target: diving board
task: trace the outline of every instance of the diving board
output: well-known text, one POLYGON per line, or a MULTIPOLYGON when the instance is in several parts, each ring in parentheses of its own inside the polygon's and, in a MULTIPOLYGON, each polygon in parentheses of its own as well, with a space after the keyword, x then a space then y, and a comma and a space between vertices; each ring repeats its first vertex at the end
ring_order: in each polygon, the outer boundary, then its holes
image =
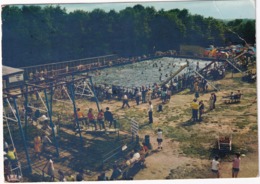
POLYGON ((184 65, 179 68, 179 70, 178 70, 173 74, 165 81, 160 85, 162 86, 168 83, 169 81, 170 83, 170 80, 176 76, 184 69, 189 65, 187 64, 184 65))
POLYGON ((207 65, 203 68, 198 71, 201 72, 206 69, 214 63, 217 61, 213 61, 207 65))
POLYGON ((232 66, 240 72, 242 73, 243 72, 230 61, 227 59, 226 61, 232 66))
POLYGON ((220 91, 220 89, 215 86, 210 82, 206 79, 205 78, 205 77, 201 75, 201 74, 194 70, 194 72, 205 80, 206 80, 209 85, 215 89, 215 90, 220 91))

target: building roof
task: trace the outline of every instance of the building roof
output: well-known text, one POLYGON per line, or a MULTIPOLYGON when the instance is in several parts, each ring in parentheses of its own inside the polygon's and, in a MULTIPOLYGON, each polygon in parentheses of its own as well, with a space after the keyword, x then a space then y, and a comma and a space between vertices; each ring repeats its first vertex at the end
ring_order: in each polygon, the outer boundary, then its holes
POLYGON ((2 69, 2 76, 5 76, 18 73, 25 71, 23 69, 15 68, 7 66, 4 66, 3 64, 2 69))

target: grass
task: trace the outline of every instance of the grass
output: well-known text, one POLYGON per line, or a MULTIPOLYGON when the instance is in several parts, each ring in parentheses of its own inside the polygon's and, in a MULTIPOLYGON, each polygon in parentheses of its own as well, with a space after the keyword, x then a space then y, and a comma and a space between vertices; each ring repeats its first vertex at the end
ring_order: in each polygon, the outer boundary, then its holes
POLYGON ((240 112, 246 110, 247 108, 247 106, 231 106, 230 109, 236 111, 240 112))
POLYGON ((250 125, 250 121, 247 119, 240 119, 236 121, 236 126, 240 129, 244 129, 249 123, 250 125))
POLYGON ((254 124, 250 126, 250 130, 253 131, 257 131, 258 129, 258 125, 256 124, 254 124))
POLYGON ((192 141, 191 143, 187 143, 181 144, 181 146, 180 147, 183 152, 186 156, 197 157, 204 157, 209 156, 209 149, 211 148, 207 148, 203 147, 203 145, 199 142, 198 141, 194 142, 192 141))
POLYGON ((175 121, 179 120, 180 119, 180 115, 176 115, 178 116, 171 116, 166 118, 166 119, 168 122, 175 121))
POLYGON ((258 140, 256 139, 257 135, 257 132, 249 132, 251 133, 238 134, 234 134, 232 138, 232 142, 234 151, 236 152, 240 152, 244 154, 249 153, 255 152, 254 151, 251 146, 253 145, 251 144, 257 144, 258 140))
POLYGON ((181 142, 186 141, 190 139, 190 135, 189 134, 184 128, 178 127, 175 128, 170 126, 166 126, 168 127, 163 127, 163 130, 164 134, 167 138, 171 138, 181 142))

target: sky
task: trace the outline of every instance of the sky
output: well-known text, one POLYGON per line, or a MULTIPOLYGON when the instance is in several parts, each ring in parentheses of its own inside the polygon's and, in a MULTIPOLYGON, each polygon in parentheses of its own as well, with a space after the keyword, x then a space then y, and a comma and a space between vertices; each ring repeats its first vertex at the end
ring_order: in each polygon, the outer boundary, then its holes
MULTIPOLYGON (((101 2, 99 1, 77 1, 67 0, 59 1, 53 0, 55 1, 46 1, 49 2, 61 2, 58 4, 62 7, 66 8, 67 12, 72 12, 76 10, 92 11, 94 9, 99 8, 108 11, 112 10, 119 11, 128 7, 132 7, 137 4, 143 5, 144 7, 149 6, 153 6, 157 10, 163 9, 166 10, 178 8, 179 9, 188 9, 191 14, 198 14, 206 17, 210 16, 219 19, 236 19, 241 18, 256 19, 256 4, 255 0, 197 0, 175 1, 165 1, 147 2, 137 1, 133 3, 128 2, 120 3, 113 1, 109 3, 102 1, 100 1, 104 3, 92 3, 95 2, 101 2), (63 4, 66 3, 75 3, 73 4, 63 4), (84 2, 93 2, 87 4, 84 2), (77 2, 82 2, 80 3, 74 4, 77 2)), ((42 1, 33 1, 38 3, 42 1)), ((19 3, 22 1, 13 1, 19 3)), ((28 0, 24 2, 24 3, 28 3, 28 0)))

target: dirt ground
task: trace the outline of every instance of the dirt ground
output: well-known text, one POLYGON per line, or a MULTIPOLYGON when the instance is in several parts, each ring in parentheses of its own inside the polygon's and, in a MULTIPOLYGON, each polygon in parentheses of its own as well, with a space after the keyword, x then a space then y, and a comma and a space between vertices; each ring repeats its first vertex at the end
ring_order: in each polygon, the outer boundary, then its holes
MULTIPOLYGON (((205 114, 202 122, 196 123, 190 123, 191 113, 190 104, 194 97, 188 90, 184 91, 172 96, 170 102, 163 106, 164 111, 160 113, 154 112, 154 122, 152 126, 148 125, 143 127, 139 132, 140 137, 144 138, 144 135, 150 135, 150 140, 155 151, 157 149, 156 132, 158 127, 162 128, 164 137, 163 145, 163 149, 147 157, 146 161, 147 167, 139 172, 134 178, 135 180, 158 179, 177 179, 200 178, 210 178, 214 177, 211 172, 211 161, 214 156, 214 152, 215 144, 219 134, 225 134, 232 135, 232 151, 226 156, 221 159, 221 178, 231 178, 232 160, 236 152, 242 153, 241 169, 238 177, 254 177, 258 176, 258 137, 256 90, 255 84, 250 84, 240 81, 241 74, 235 74, 232 78, 231 74, 227 74, 223 80, 215 81, 214 84, 218 86, 221 90, 215 94, 217 95, 216 109, 205 114), (241 102, 236 104, 225 104, 222 99, 223 96, 239 89, 243 94, 241 102)), ((144 125, 148 122, 147 112, 148 104, 143 104, 136 106, 134 102, 130 102, 131 108, 120 109, 121 102, 114 102, 109 105, 114 113, 131 116, 144 125)), ((203 100, 207 111, 210 93, 200 94, 199 100, 203 100)), ((160 102, 159 98, 152 101, 155 109, 160 102)), ((102 107, 106 107, 106 102, 102 102, 102 107)))
MULTIPOLYGON (((259 174, 258 167, 258 131, 256 93, 256 84, 245 83, 241 81, 241 74, 233 74, 233 77, 228 73, 225 78, 214 82, 221 90, 216 93, 217 97, 216 108, 212 111, 207 111, 209 108, 208 102, 212 88, 208 92, 200 95, 199 99, 204 101, 206 112, 203 117, 203 121, 194 123, 190 122, 191 116, 191 111, 190 104, 194 98, 194 94, 186 90, 180 92, 172 96, 170 102, 163 105, 163 112, 156 112, 157 105, 161 103, 160 99, 151 100, 154 106, 154 124, 148 125, 147 103, 136 106, 135 101, 130 101, 130 108, 121 108, 122 102, 116 101, 104 101, 100 103, 102 109, 109 107, 112 112, 118 116, 132 118, 138 122, 140 127, 139 134, 141 141, 144 139, 145 135, 149 135, 152 146, 151 154, 146 158, 146 167, 140 171, 134 176, 134 180, 182 179, 209 178, 213 178, 211 171, 211 160, 217 154, 216 141, 220 134, 225 134, 232 135, 232 148, 231 152, 221 159, 221 178, 230 178, 231 174, 232 160, 236 152, 240 152, 243 156, 241 158, 241 169, 239 173, 239 177, 247 178, 250 177, 255 177, 259 174), (240 103, 232 104, 225 104, 221 98, 230 92, 240 90, 243 95, 240 103), (163 150, 157 150, 156 132, 159 127, 163 130, 163 150)), ((82 165, 86 174, 84 180, 95 180, 100 173, 100 170, 92 170, 95 164, 101 160, 97 153, 98 153, 120 144, 119 142, 115 142, 114 135, 92 135, 84 134, 83 137, 85 145, 83 151, 79 151, 79 136, 75 136, 74 132, 66 125, 64 124, 61 129, 63 139, 60 143, 61 147, 61 158, 54 161, 56 170, 61 169, 66 172, 78 173, 78 165, 82 165), (80 156, 79 152, 86 152, 86 156, 79 161, 80 156), (97 147, 98 144, 102 145, 97 147)), ((63 114, 61 122, 68 121, 73 113, 72 106, 60 103, 54 105, 54 117, 59 113, 63 114)), ((79 106, 86 115, 88 110, 91 106, 96 112, 96 103, 85 100, 79 99, 76 102, 78 108, 79 106)), ((34 172, 38 173, 35 177, 35 182, 41 175, 41 168, 45 165, 43 160, 32 159, 34 172)), ((107 176, 110 176, 112 172, 112 167, 105 169, 107 176)), ((33 145, 28 152, 33 156, 33 145)), ((55 152, 55 148, 52 146, 50 151, 55 152)), ((26 158, 21 153, 19 158, 26 158)), ((125 130, 128 127, 121 127, 125 130)))

